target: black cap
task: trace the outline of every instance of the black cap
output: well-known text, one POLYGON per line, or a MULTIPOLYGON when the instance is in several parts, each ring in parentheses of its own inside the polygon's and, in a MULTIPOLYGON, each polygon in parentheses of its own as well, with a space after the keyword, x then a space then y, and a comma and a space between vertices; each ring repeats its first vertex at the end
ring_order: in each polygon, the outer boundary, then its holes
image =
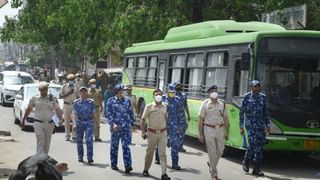
POLYGON ((218 89, 217 85, 213 85, 211 86, 207 89, 207 93, 208 92, 212 90, 217 90, 218 89))

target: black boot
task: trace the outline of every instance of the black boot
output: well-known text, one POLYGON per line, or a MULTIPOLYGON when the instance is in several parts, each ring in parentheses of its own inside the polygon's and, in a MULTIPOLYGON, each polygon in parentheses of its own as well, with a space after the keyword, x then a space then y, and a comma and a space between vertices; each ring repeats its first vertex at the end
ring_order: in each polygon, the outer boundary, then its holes
POLYGON ((249 160, 243 160, 242 163, 242 167, 243 171, 248 172, 249 172, 249 160))
POLYGON ((264 174, 260 169, 260 167, 258 163, 254 163, 254 167, 252 173, 253 175, 260 176, 264 176, 264 174))
POLYGON ((161 180, 171 180, 171 179, 167 174, 163 174, 161 177, 161 180))

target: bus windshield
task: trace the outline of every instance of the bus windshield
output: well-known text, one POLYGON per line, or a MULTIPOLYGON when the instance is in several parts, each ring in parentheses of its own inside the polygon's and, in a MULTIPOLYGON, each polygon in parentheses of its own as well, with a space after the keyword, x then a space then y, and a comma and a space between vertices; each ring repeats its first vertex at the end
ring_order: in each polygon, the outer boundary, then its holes
POLYGON ((257 78, 263 82, 262 87, 263 87, 262 91, 267 95, 269 112, 276 118, 279 118, 283 120, 303 119, 307 118, 310 119, 319 117, 320 109, 320 58, 275 56, 260 56, 257 60, 257 78))

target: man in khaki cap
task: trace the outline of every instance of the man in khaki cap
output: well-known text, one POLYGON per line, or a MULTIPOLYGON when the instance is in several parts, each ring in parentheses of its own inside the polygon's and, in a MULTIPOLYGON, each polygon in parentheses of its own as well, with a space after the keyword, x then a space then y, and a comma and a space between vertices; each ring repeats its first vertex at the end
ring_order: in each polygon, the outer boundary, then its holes
POLYGON ((66 141, 69 141, 70 139, 70 124, 72 121, 72 127, 71 132, 72 136, 72 140, 75 140, 76 138, 76 132, 75 127, 76 129, 76 123, 73 121, 72 120, 71 116, 73 109, 73 104, 74 100, 78 98, 79 88, 79 87, 75 85, 75 78, 74 74, 69 74, 67 77, 68 82, 63 85, 61 89, 60 96, 64 101, 64 105, 63 108, 65 125, 66 141))
POLYGON ((103 141, 100 138, 100 116, 101 112, 103 109, 102 103, 103 99, 102 95, 100 90, 96 88, 96 79, 90 79, 89 84, 90 86, 88 94, 89 95, 88 98, 90 98, 94 100, 94 104, 95 104, 97 118, 95 119, 94 126, 94 131, 95 141, 99 142, 103 141))
POLYGON ((153 91, 154 102, 149 104, 145 108, 142 116, 141 129, 142 134, 141 135, 143 139, 147 138, 148 144, 146 152, 144 169, 143 176, 150 176, 148 171, 151 165, 153 157, 154 150, 157 145, 158 147, 162 172, 161 180, 171 180, 166 173, 167 163, 166 155, 167 133, 167 107, 162 101, 162 94, 161 90, 157 89, 153 91), (148 119, 148 130, 147 128, 148 133, 146 134, 144 128, 146 119, 148 119))
POLYGON ((81 77, 81 73, 76 73, 75 77, 76 75, 75 83, 79 88, 83 86, 85 86, 85 84, 82 78, 81 77))
POLYGON ((40 93, 40 95, 33 96, 31 99, 21 122, 21 128, 23 128, 25 124, 26 119, 34 108, 34 123, 33 125, 37 143, 37 153, 43 153, 48 154, 50 146, 51 141, 51 137, 54 129, 54 123, 52 119, 52 115, 54 111, 55 111, 61 123, 62 119, 61 115, 62 113, 56 98, 52 96, 48 96, 48 86, 49 86, 47 82, 40 82, 38 86, 40 93))

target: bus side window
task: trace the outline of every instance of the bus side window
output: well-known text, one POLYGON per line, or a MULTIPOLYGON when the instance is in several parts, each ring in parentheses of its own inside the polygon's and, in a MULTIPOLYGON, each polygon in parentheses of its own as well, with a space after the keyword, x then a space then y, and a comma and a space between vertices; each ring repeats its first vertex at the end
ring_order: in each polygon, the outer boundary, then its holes
POLYGON ((187 60, 186 79, 185 78, 186 82, 185 85, 186 91, 190 97, 196 97, 201 98, 202 92, 202 88, 201 86, 203 82, 203 73, 205 61, 204 62, 205 54, 203 53, 191 53, 193 54, 189 54, 187 60))
POLYGON ((145 86, 146 82, 147 70, 147 58, 145 57, 138 57, 137 65, 137 69, 135 79, 134 81, 137 86, 143 86, 141 87, 145 86))
POLYGON ((185 64, 185 55, 183 54, 175 54, 177 55, 172 55, 170 56, 169 71, 168 82, 169 84, 175 82, 179 81, 183 84, 184 84, 183 79, 185 64))
POLYGON ((134 57, 130 57, 126 59, 126 71, 128 75, 129 79, 131 83, 134 82, 135 70, 136 69, 135 66, 135 59, 134 57))
POLYGON ((204 95, 206 95, 206 92, 205 94, 207 88, 214 84, 218 86, 219 97, 223 99, 225 99, 227 94, 226 89, 227 84, 228 66, 228 61, 225 59, 229 57, 228 56, 227 52, 209 52, 207 58, 207 63, 205 75, 205 86, 203 90, 204 95))
POLYGON ((146 83, 148 87, 150 87, 155 88, 156 86, 156 80, 157 70, 157 66, 158 62, 157 64, 158 59, 157 56, 153 56, 149 57, 148 67, 148 71, 146 83))

